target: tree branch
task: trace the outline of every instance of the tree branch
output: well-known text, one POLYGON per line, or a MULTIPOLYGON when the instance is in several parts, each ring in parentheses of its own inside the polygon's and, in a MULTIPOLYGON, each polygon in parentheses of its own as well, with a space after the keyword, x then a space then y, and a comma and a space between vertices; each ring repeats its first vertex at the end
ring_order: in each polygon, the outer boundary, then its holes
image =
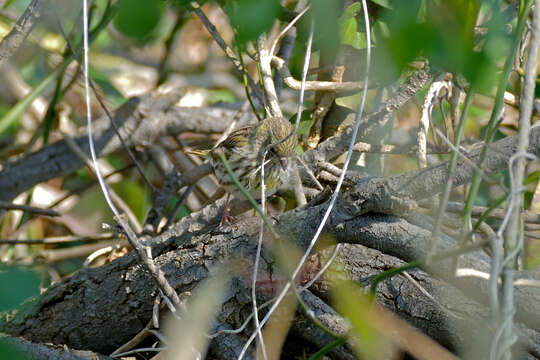
POLYGON ((9 33, 9 34, 4 37, 0 43, 0 64, 1 64, 10 58, 21 45, 34 27, 36 21, 41 15, 41 10, 43 6, 43 0, 33 0, 28 6, 9 33))

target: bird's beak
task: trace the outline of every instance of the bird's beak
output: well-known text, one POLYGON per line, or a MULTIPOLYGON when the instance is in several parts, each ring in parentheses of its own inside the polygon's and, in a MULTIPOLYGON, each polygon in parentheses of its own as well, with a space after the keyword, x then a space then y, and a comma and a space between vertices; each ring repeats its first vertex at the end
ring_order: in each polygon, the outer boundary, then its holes
POLYGON ((288 159, 286 158, 281 158, 279 159, 282 169, 285 170, 286 170, 288 165, 288 159))

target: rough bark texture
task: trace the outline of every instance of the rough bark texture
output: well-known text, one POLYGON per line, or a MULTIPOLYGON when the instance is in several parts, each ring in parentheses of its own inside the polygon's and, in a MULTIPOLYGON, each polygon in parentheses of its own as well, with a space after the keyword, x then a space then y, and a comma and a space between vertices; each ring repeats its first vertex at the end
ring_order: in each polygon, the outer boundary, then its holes
POLYGON ((47 344, 33 343, 22 338, 16 338, 3 335, 0 335, 0 339, 5 351, 5 346, 11 347, 14 351, 22 353, 25 355, 25 359, 32 360, 41 360, 45 359, 56 360, 112 360, 112 358, 110 357, 95 353, 91 351, 72 350, 64 346, 59 345, 47 344))
MULTIPOLYGON (((54 285, 41 296, 29 303, 15 315, 5 319, 1 326, 1 331, 37 342, 49 342, 64 344, 76 349, 87 349, 107 354, 128 340, 144 327, 152 315, 153 298, 158 294, 150 276, 132 253, 100 268, 80 271, 64 282, 54 285)), ((167 233, 150 241, 156 262, 166 274, 172 286, 180 293, 193 290, 199 282, 215 271, 223 271, 222 264, 233 259, 242 263, 242 272, 237 272, 225 299, 218 320, 225 326, 238 328, 250 311, 249 280, 250 264, 254 254, 258 221, 252 218, 234 224, 229 231, 218 231, 217 224, 220 213, 217 204, 184 219, 167 233)), ((379 302, 398 313, 451 349, 462 349, 468 346, 471 338, 466 330, 473 330, 487 318, 486 308, 463 295, 485 302, 487 284, 481 279, 453 279, 441 264, 437 264, 438 274, 455 284, 460 291, 421 272, 414 272, 413 276, 441 304, 422 303, 417 289, 399 276, 387 281, 378 297, 379 302)), ((398 257, 407 261, 422 255, 425 251, 430 232, 389 215, 366 215, 343 221, 344 209, 337 206, 325 230, 338 242, 363 244, 353 245, 344 261, 347 267, 354 268, 353 279, 364 282, 379 271, 399 264, 398 257), (363 246, 379 249, 370 250, 363 246)), ((285 214, 277 219, 277 229, 303 247, 313 233, 325 206, 325 204, 285 214)), ((540 309, 540 292, 537 288, 518 292, 518 319, 538 330, 540 309)), ((485 256, 479 253, 464 255, 463 263, 468 267, 486 270, 485 256)), ((299 335, 314 346, 321 346, 311 333, 303 331, 299 335)), ((238 353, 238 347, 230 345, 244 343, 229 337, 230 353, 238 353)), ((443 238, 439 248, 446 248, 452 245, 452 239, 443 238)), ((338 318, 328 306, 326 316, 338 318)), ((270 260, 271 254, 266 250, 262 258, 270 260)), ((267 271, 268 264, 261 265, 261 272, 267 271)), ((245 333, 233 336, 245 340, 245 333)), ((536 343, 540 338, 534 333, 536 343)), ((221 342, 218 336, 214 341, 221 342)))

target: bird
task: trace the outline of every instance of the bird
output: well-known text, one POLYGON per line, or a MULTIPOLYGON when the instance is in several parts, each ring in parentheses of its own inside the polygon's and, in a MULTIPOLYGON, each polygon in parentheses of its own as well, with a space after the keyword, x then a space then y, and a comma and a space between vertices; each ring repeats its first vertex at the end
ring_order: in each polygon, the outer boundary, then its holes
POLYGON ((266 195, 270 196, 277 191, 282 182, 282 177, 288 168, 289 159, 295 155, 298 144, 293 125, 288 121, 280 117, 269 117, 255 125, 247 126, 233 131, 227 138, 210 150, 210 161, 217 179, 228 194, 238 196, 240 191, 233 181, 220 158, 220 154, 223 154, 233 174, 243 187, 256 199, 261 199, 261 170, 264 152, 268 150, 264 160, 264 175, 266 195))
MULTIPOLYGON (((208 157, 214 173, 221 187, 227 194, 226 202, 220 223, 220 225, 230 223, 233 219, 229 214, 230 196, 239 197, 243 196, 226 169, 225 164, 220 160, 220 155, 224 155, 226 161, 235 177, 254 199, 261 200, 261 167, 264 157, 264 170, 265 196, 268 197, 274 194, 282 183, 283 178, 287 171, 290 158, 295 156, 298 143, 292 124, 288 121, 279 117, 269 117, 256 124, 240 128, 234 131, 222 141, 218 143, 210 150, 191 150, 190 153, 202 156, 208 157)), ((210 199, 216 199, 218 192, 210 199)))

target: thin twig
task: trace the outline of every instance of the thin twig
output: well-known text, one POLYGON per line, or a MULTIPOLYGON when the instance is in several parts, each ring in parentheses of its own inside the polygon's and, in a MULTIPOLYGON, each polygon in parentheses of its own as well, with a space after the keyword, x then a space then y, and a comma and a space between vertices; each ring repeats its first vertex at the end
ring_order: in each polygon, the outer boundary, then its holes
POLYGON ((433 109, 436 103, 441 103, 441 92, 446 89, 446 94, 448 94, 448 89, 451 85, 446 81, 438 79, 432 83, 425 97, 422 109, 422 113, 417 134, 418 150, 418 159, 419 167, 423 168, 427 167, 427 137, 431 120, 433 109))
MULTIPOLYGON (((340 92, 357 91, 363 89, 364 86, 364 82, 343 82, 321 81, 306 81, 305 86, 305 91, 329 91, 340 92)), ((284 60, 276 56, 273 56, 271 61, 272 65, 276 67, 284 83, 291 88, 295 90, 300 90, 301 86, 301 82, 293 78, 284 60)))
POLYGON ((30 213, 38 215, 44 215, 54 217, 62 215, 55 210, 49 209, 44 209, 32 206, 26 205, 21 205, 12 203, 5 201, 0 201, 0 208, 7 210, 21 210, 30 213))
POLYGON ((272 57, 266 46, 266 38, 264 34, 257 40, 260 70, 260 74, 264 92, 268 107, 267 111, 269 116, 282 118, 283 116, 277 95, 272 77, 271 62, 272 57))
POLYGON ((29 245, 40 244, 63 244, 73 242, 86 242, 108 240, 113 239, 117 236, 111 233, 108 233, 95 236, 79 236, 71 235, 65 236, 51 237, 40 239, 30 239, 26 240, 20 239, 0 239, 0 244, 8 244, 12 245, 19 244, 29 245))
MULTIPOLYGON (((511 358, 510 347, 517 341, 517 336, 514 331, 514 323, 513 316, 516 310, 514 295, 514 281, 515 273, 518 268, 518 255, 522 249, 524 240, 522 214, 523 206, 523 197, 526 160, 536 158, 527 152, 531 125, 531 119, 535 95, 536 75, 538 56, 540 44, 540 0, 536 0, 533 12, 533 21, 525 74, 520 104, 520 109, 517 153, 513 155, 509 163, 510 185, 510 200, 506 211, 510 215, 504 239, 504 251, 505 255, 502 265, 501 306, 500 312, 503 317, 500 325, 501 343, 496 342, 496 337, 492 343, 492 347, 497 355, 502 355, 507 359, 511 358), (515 167, 512 166, 513 160, 515 160, 515 167)), ((502 225, 496 234, 500 235, 504 229, 502 225)))
MULTIPOLYGON (((208 18, 200 8, 199 4, 192 2, 191 7, 192 11, 197 15, 209 33, 224 52, 227 57, 233 64, 237 70, 241 73, 243 72, 243 68, 239 60, 234 53, 234 52, 226 43, 218 32, 216 27, 212 24, 208 18)), ((251 78, 247 76, 248 83, 251 90, 260 102, 262 104, 264 104, 264 99, 262 94, 251 78)))

